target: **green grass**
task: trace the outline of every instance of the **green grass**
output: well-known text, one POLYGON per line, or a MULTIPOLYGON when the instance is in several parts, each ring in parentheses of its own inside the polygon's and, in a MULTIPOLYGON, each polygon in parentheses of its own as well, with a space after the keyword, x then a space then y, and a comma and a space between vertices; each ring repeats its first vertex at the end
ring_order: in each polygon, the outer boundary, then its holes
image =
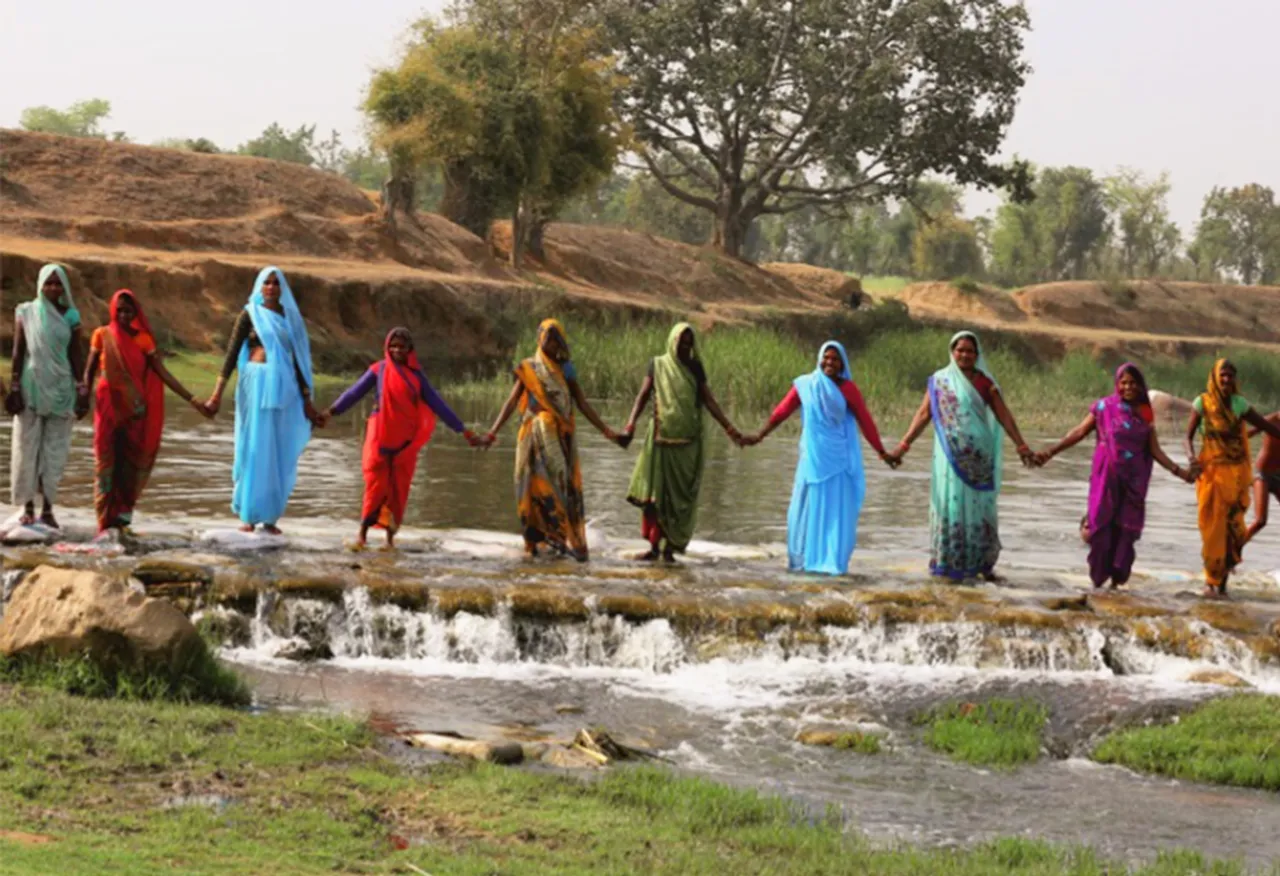
POLYGON ((879 736, 870 733, 854 732, 840 734, 835 741, 832 747, 841 750, 846 750, 861 754, 870 755, 879 754, 882 750, 882 742, 879 736))
POLYGON ((1209 701, 1172 724, 1131 729, 1112 734, 1093 753, 1094 760, 1181 779, 1280 791, 1280 697, 1251 694, 1241 694, 1209 701))
MULTIPOLYGON (((928 377, 947 363, 950 331, 913 324, 899 303, 885 302, 868 311, 815 320, 780 316, 766 326, 718 326, 699 334, 700 352, 715 395, 734 417, 752 422, 780 401, 796 377, 815 368, 817 348, 827 337, 842 340, 849 352, 854 377, 883 430, 892 436, 900 432, 923 398, 928 377)), ((983 336, 986 358, 1020 427, 1062 429, 1081 420, 1092 401, 1113 392, 1113 362, 1097 362, 1087 351, 1076 351, 1050 363, 1023 337, 994 333, 983 336)), ((598 320, 587 317, 564 320, 580 382, 590 398, 630 402, 637 392, 650 359, 663 352, 671 321, 598 320)), ((1237 363, 1247 396, 1263 411, 1280 407, 1280 359, 1248 348, 1223 351, 1237 363)), ((1191 399, 1202 392, 1214 357, 1206 355, 1183 361, 1170 356, 1141 362, 1151 386, 1191 399)), ((496 404, 510 391, 511 377, 505 373, 487 380, 447 384, 448 398, 477 398, 496 404)), ((516 342, 517 355, 528 355, 534 350, 536 326, 531 320, 516 342)))
POLYGON ((86 656, 65 658, 19 657, 0 656, 0 683, 12 683, 93 698, 111 698, 142 701, 163 700, 184 703, 208 703, 233 706, 248 705, 251 698, 247 685, 235 672, 217 660, 202 642, 178 664, 162 668, 112 665, 90 659, 86 656))
POLYGON ((891 275, 881 276, 869 275, 859 277, 863 291, 877 298, 895 297, 908 286, 916 282, 918 282, 908 277, 891 275))
POLYGON ((1005 874, 1098 876, 1131 872, 1160 876, 1244 872, 1238 864, 1207 862, 1192 852, 1169 853, 1139 871, 1104 859, 1089 849, 1060 847, 1028 839, 1003 839, 966 849, 876 848, 833 813, 815 816, 784 800, 651 768, 610 770, 589 781, 501 767, 449 764, 411 771, 378 752, 368 727, 351 719, 291 713, 252 714, 209 707, 78 699, 64 694, 0 686, 0 873, 129 874, 386 873, 476 874, 776 874, 1005 874), (181 796, 213 795, 218 806, 171 806, 181 796), (23 843, 15 832, 53 840, 39 845, 23 843))
POLYGON ((924 736, 925 744, 962 762, 1008 768, 1035 761, 1039 757, 1042 731, 1047 720, 1045 707, 1031 701, 992 700, 980 704, 954 703, 926 715, 919 720, 927 726, 924 736))

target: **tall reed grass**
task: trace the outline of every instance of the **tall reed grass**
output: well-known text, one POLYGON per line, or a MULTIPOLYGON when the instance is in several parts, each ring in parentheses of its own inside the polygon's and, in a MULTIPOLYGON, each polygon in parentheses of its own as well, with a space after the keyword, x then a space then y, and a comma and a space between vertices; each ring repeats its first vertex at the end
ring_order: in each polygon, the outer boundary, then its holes
MULTIPOLYGON (((877 418, 907 417, 922 401, 929 375, 948 363, 950 331, 914 325, 894 313, 867 321, 836 320, 806 326, 779 318, 774 327, 721 325, 698 334, 699 351, 713 391, 724 406, 738 416, 761 415, 782 399, 796 377, 815 369, 821 338, 833 337, 847 346, 854 378, 877 418)), ((1024 339, 997 336, 983 339, 986 360, 1019 422, 1056 427, 1084 416, 1090 402, 1112 391, 1112 364, 1100 362, 1084 351, 1072 352, 1054 362, 1042 362, 1024 339)), ((579 382, 591 399, 631 400, 639 388, 651 358, 663 354, 671 324, 640 322, 603 324, 587 320, 564 320, 579 382)), ((1260 409, 1271 410, 1280 404, 1280 359, 1254 349, 1226 350, 1238 367, 1246 394, 1260 409)), ((1204 355, 1185 361, 1169 357, 1141 363, 1150 385, 1190 400, 1203 391, 1214 356, 1204 355)), ((490 398, 508 393, 512 378, 505 373, 493 378, 449 387, 451 396, 490 398)), ((535 348, 536 325, 531 323, 516 342, 517 356, 531 355, 535 348)))

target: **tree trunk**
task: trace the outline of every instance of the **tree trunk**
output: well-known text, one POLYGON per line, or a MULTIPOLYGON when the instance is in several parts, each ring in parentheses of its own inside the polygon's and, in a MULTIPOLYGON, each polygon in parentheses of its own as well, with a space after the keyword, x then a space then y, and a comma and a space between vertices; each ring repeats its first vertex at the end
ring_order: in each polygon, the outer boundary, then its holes
POLYGON ((545 246, 545 234, 551 220, 544 216, 538 216, 531 223, 528 232, 528 241, 527 245, 528 251, 545 264, 546 259, 545 246))
POLYGON ((465 228, 483 239, 487 239, 494 214, 494 206, 485 185, 474 177, 470 162, 466 160, 448 163, 443 169, 444 190, 439 209, 440 213, 452 222, 465 228))
POLYGON ((511 246, 509 256, 509 262, 512 268, 517 270, 521 268, 523 251, 525 244, 525 223, 522 217, 523 210, 518 204, 512 212, 511 223, 511 246))

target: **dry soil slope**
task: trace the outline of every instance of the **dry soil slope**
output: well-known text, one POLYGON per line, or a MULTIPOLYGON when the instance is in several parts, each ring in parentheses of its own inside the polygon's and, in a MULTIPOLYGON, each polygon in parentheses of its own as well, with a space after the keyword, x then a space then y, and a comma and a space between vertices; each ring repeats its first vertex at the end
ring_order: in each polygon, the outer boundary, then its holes
POLYGON ((405 323, 419 335, 421 350, 434 365, 469 367, 509 358, 510 320, 555 298, 588 307, 675 308, 734 316, 762 306, 802 309, 831 306, 825 299, 777 274, 694 247, 620 230, 557 225, 548 234, 546 262, 518 275, 501 262, 502 227, 489 243, 435 215, 424 214, 391 230, 378 219, 375 196, 334 175, 288 163, 0 130, 0 272, 10 296, 26 296, 42 262, 57 260, 68 266, 89 324, 105 319, 107 299, 116 288, 129 287, 142 296, 163 337, 196 349, 216 347, 263 263, 284 267, 309 320, 320 360, 350 367, 378 350, 387 326, 405 323))

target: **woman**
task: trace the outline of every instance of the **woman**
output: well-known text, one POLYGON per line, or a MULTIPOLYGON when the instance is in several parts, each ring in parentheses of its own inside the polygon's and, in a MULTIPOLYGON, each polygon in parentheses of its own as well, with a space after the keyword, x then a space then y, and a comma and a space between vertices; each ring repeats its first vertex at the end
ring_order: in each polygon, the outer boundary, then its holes
POLYGON ((93 386, 96 375, 101 374, 95 390, 97 403, 94 421, 95 505, 99 536, 111 529, 127 530, 131 523, 133 510, 148 480, 159 449, 164 420, 164 385, 207 417, 208 412, 165 367, 156 354, 156 345, 151 327, 132 291, 123 289, 116 292, 110 303, 110 323, 95 330, 91 337, 89 358, 84 374, 84 385, 93 386))
POLYGON ((331 416, 344 414, 371 391, 375 391, 374 406, 367 423, 362 460, 365 487, 358 544, 362 549, 367 543, 368 530, 375 526, 385 529, 387 547, 394 547, 394 536, 401 526, 420 451, 430 440, 438 417, 475 447, 483 443, 461 421, 430 384, 418 361, 410 331, 398 326, 389 332, 384 342, 384 359, 372 365, 358 381, 345 391, 321 417, 324 424, 331 416))
POLYGON ((1262 417, 1238 391, 1236 367, 1228 360, 1219 358, 1208 377, 1207 390, 1195 400, 1186 433, 1187 458, 1198 459, 1202 470, 1197 483, 1198 517, 1206 582, 1204 595, 1209 598, 1225 598, 1230 572, 1239 564, 1245 537, 1245 513, 1249 505, 1252 473, 1246 423, 1273 437, 1280 437, 1280 428, 1262 417), (1193 445, 1196 432, 1201 432, 1201 451, 1198 458, 1193 445))
POLYGON ((35 494, 42 496, 41 524, 54 529, 60 528, 52 511, 69 454, 73 416, 81 418, 88 412, 88 388, 75 377, 84 373, 80 314, 74 304, 66 271, 59 265, 46 264, 38 274, 36 299, 18 305, 15 311, 15 335, 11 387, 5 407, 15 418, 11 450, 11 487, 13 504, 22 507, 21 525, 35 523, 35 494))
POLYGON ((1002 549, 998 534, 997 498, 1001 483, 1002 436, 1007 430, 1024 465, 1035 465, 1034 455, 1023 439, 982 354, 976 333, 962 330, 950 339, 951 364, 930 376, 926 395, 905 436, 890 457, 899 461, 931 420, 935 432, 930 510, 931 557, 931 574, 957 580, 980 577, 989 581, 998 580, 993 570, 1002 549))
POLYGON ((1112 590, 1128 582, 1135 559, 1135 543, 1141 537, 1145 516, 1145 501, 1154 461, 1185 482, 1193 484, 1199 472, 1194 462, 1188 471, 1173 463, 1161 449, 1157 436, 1155 417, 1144 376, 1134 363, 1125 363, 1115 373, 1115 393, 1096 402, 1079 425, 1037 458, 1041 465, 1096 431, 1097 437, 1089 488, 1088 511, 1081 534, 1089 545, 1088 564, 1093 587, 1100 588, 1109 580, 1112 590))
POLYGON ((673 561, 675 552, 684 552, 693 534, 704 459, 703 442, 703 409, 707 409, 734 443, 742 447, 745 440, 721 410, 710 389, 697 350, 693 327, 680 322, 669 333, 665 354, 652 360, 623 433, 628 441, 633 437, 637 421, 650 397, 654 397, 653 415, 646 433, 643 449, 635 465, 627 500, 642 509, 642 534, 651 546, 643 559, 673 561))
POLYGON ((625 447, 622 438, 604 423, 588 402, 578 382, 562 325, 553 318, 539 324, 536 356, 522 361, 514 372, 514 387, 483 443, 489 446, 518 405, 521 415, 515 464, 516 496, 527 556, 536 557, 538 545, 543 543, 584 563, 588 559, 583 498, 574 406, 608 439, 625 447))
POLYGON ((757 444, 800 408, 803 424, 793 492, 788 514, 788 557, 790 570, 844 576, 856 544, 857 523, 866 488, 860 433, 892 469, 899 464, 886 454, 876 426, 851 375, 846 351, 838 341, 828 341, 820 348, 816 370, 799 378, 760 432, 743 440, 746 445, 757 444))
POLYGON ((298 460, 319 417, 312 403, 313 374, 309 338, 299 310, 283 273, 273 266, 261 270, 247 304, 234 325, 220 376, 206 407, 211 415, 216 415, 230 374, 238 369, 239 379, 235 396, 235 445, 232 510, 243 521, 242 532, 253 532, 260 523, 267 534, 281 535, 277 522, 283 514, 296 480, 298 460))

